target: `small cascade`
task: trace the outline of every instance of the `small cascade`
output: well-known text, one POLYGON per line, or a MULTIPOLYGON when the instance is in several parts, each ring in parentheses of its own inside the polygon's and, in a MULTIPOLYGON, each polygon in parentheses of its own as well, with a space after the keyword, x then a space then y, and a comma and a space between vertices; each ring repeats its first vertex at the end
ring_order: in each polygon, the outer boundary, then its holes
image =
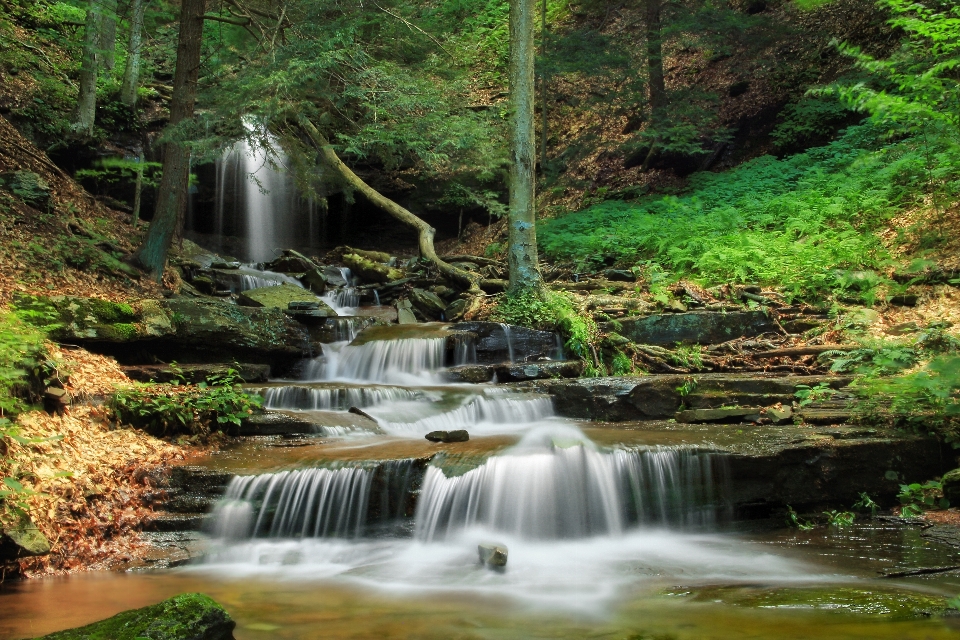
POLYGON ((358 333, 358 327, 362 322, 362 318, 350 317, 337 318, 334 322, 334 342, 348 343, 354 340, 358 333))
POLYGON ((344 284, 326 293, 321 299, 338 312, 338 315, 350 315, 350 312, 360 304, 359 295, 356 285, 356 279, 349 268, 345 267, 339 267, 341 278, 344 284))
POLYGON ((554 415, 551 398, 544 397, 497 394, 492 397, 481 395, 471 397, 456 409, 409 422, 391 421, 389 413, 372 410, 370 414, 377 418, 380 425, 385 431, 395 435, 421 435, 432 431, 466 429, 473 433, 514 431, 527 428, 554 415))
POLYGON ((285 274, 264 270, 255 270, 252 266, 247 270, 253 273, 241 273, 239 292, 270 286, 277 286, 283 284, 288 284, 303 288, 303 284, 295 278, 285 274))
POLYGON ((416 513, 416 537, 426 541, 443 538, 448 534, 477 524, 504 533, 534 539, 559 539, 621 534, 633 524, 688 525, 706 524, 716 518, 718 496, 713 454, 688 449, 662 448, 654 450, 601 452, 574 427, 534 429, 506 454, 489 458, 484 465, 459 476, 447 478, 441 469, 433 467, 427 469, 416 513))
POLYGON ((237 476, 232 479, 224 496, 214 509, 211 532, 214 537, 223 539, 356 537, 369 532, 369 528, 397 522, 412 515, 414 487, 422 476, 422 462, 410 459, 383 461, 370 468, 315 468, 247 476, 237 476))
POLYGON ((432 373, 443 367, 445 362, 446 338, 410 338, 399 340, 378 340, 355 346, 347 345, 338 350, 334 348, 326 349, 323 357, 314 359, 304 368, 303 379, 315 381, 330 380, 346 380, 376 382, 405 382, 412 376, 432 373))
POLYGON ((336 388, 319 388, 304 386, 276 386, 248 390, 263 397, 265 408, 285 410, 346 410, 352 407, 371 407, 385 402, 408 401, 424 398, 424 393, 399 387, 358 387, 336 388))
POLYGON ((512 330, 509 324, 499 323, 503 331, 505 340, 507 346, 509 363, 515 362, 515 352, 513 342, 512 330))

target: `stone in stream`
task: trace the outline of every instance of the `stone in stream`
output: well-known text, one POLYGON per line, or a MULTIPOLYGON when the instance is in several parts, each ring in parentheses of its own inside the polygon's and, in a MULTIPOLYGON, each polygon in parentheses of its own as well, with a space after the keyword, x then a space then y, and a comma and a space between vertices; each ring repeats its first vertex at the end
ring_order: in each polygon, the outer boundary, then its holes
POLYGON ((412 303, 406 299, 402 299, 397 301, 396 305, 398 317, 398 324, 404 325, 405 324, 417 324, 418 322, 412 310, 412 303))
POLYGON ((323 272, 318 268, 313 268, 299 277, 300 282, 308 289, 317 295, 323 295, 327 289, 328 281, 323 272))
POLYGON ((755 407, 745 407, 741 408, 696 409, 680 411, 675 416, 677 423, 742 422, 759 422, 768 421, 773 424, 784 424, 792 421, 792 410, 787 407, 782 408, 772 407, 767 408, 755 407))
POLYGON ((48 554, 51 548, 50 543, 29 518, 24 518, 3 527, 0 533, 0 563, 30 556, 40 556, 48 554))
POLYGON ((478 545, 478 552, 480 564, 492 569, 501 569, 506 566, 508 557, 508 550, 506 546, 497 544, 488 544, 482 543, 478 545))
POLYGON ((316 310, 320 311, 322 316, 336 316, 337 314, 331 307, 318 299, 308 300, 313 295, 300 287, 286 283, 275 286, 270 286, 244 291, 238 296, 238 303, 243 306, 254 307, 270 307, 285 310, 289 309, 291 303, 297 303, 312 302, 316 303, 316 310))
POLYGON ((410 300, 415 307, 422 313, 429 318, 434 319, 439 319, 446 309, 446 304, 435 294, 429 291, 417 288, 413 288, 410 292, 410 300))
POLYGON ((264 265, 265 270, 281 273, 294 274, 302 274, 312 270, 318 268, 318 265, 305 256, 294 250, 283 250, 283 254, 278 258, 264 265))
POLYGON ((222 607, 208 596, 197 593, 185 593, 147 607, 123 612, 105 620, 82 627, 58 632, 44 636, 40 640, 234 640, 233 632, 236 624, 222 607))
POLYGON ((446 443, 463 442, 469 441, 469 433, 465 430, 454 430, 450 431, 434 431, 426 434, 425 438, 429 441, 446 443))

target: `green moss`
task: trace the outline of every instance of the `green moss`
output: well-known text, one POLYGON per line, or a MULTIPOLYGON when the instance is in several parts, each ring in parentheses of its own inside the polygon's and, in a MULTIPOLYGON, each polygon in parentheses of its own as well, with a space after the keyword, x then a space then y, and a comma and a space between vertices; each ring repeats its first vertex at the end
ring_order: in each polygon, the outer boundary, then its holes
POLYGON ((235 623, 221 606, 206 595, 195 593, 179 595, 152 606, 124 612, 97 623, 44 636, 43 640, 230 640, 235 623))
POLYGON ((129 323, 117 323, 112 325, 96 327, 97 331, 101 338, 117 339, 122 340, 129 340, 134 338, 138 335, 138 330, 136 325, 129 323))

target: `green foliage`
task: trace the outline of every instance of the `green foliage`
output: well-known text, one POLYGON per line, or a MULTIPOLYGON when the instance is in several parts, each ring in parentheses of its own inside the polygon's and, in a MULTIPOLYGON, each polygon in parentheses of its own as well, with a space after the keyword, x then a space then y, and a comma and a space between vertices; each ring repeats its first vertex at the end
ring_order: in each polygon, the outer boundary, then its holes
POLYGON ((559 331, 565 339, 565 347, 579 358, 587 361, 586 374, 602 375, 592 363, 592 355, 599 338, 599 331, 595 322, 591 316, 578 312, 574 305, 572 296, 564 292, 556 292, 545 290, 541 292, 526 291, 513 295, 508 294, 501 297, 492 316, 496 321, 550 331, 559 331))
POLYGON ((902 371, 915 365, 918 361, 916 349, 912 345, 891 341, 860 338, 861 348, 850 351, 828 351, 820 354, 817 359, 823 362, 831 362, 830 368, 831 372, 853 372, 865 375, 879 376, 888 375, 902 371))
POLYGON ((796 386, 795 396, 797 399, 799 407, 804 407, 812 403, 822 401, 828 399, 834 395, 836 391, 829 387, 829 383, 822 382, 812 387, 804 384, 800 384, 796 386))
POLYGON ((802 520, 793 508, 789 505, 787 505, 787 523, 788 525, 801 531, 807 531, 811 530, 815 527, 814 523, 808 520, 802 520))
POLYGON ((758 283, 783 287, 788 297, 797 298, 850 289, 842 277, 843 270, 881 267, 888 262, 889 254, 872 231, 879 228, 900 205, 906 204, 922 176, 925 160, 915 141, 881 142, 880 132, 870 126, 850 127, 836 142, 783 159, 761 157, 724 174, 694 174, 687 195, 647 197, 633 202, 609 201, 544 222, 538 231, 543 254, 558 260, 571 260, 590 269, 614 262, 650 265, 673 276, 698 279, 709 285, 727 282, 758 283))
POLYGON ((106 186, 122 183, 132 183, 136 180, 138 172, 142 172, 142 187, 156 188, 159 184, 162 164, 155 162, 141 162, 116 157, 102 159, 94 163, 94 168, 77 170, 73 176, 78 180, 90 180, 95 184, 98 190, 102 192, 106 186))
POLYGON ((789 104, 780 112, 780 121, 770 136, 782 150, 800 146, 820 138, 834 133, 838 127, 850 117, 851 111, 833 96, 805 96, 797 102, 789 104))
POLYGON ((171 384, 155 385, 140 385, 117 391, 109 401, 109 406, 119 422, 133 425, 158 435, 174 435, 182 433, 203 437, 232 425, 239 425, 242 418, 262 408, 262 398, 245 393, 239 384, 241 380, 235 370, 230 369, 226 374, 208 377, 206 381, 195 386, 182 384, 182 379, 171 384))
POLYGON ((859 500, 852 505, 852 508, 859 510, 870 510, 871 516, 875 516, 880 507, 866 492, 861 492, 859 495, 859 500))
POLYGON ((687 369, 696 369, 698 370, 703 368, 702 351, 702 347, 698 344, 686 346, 678 342, 676 348, 671 356, 675 364, 687 369))
POLYGON ((698 386, 699 383, 696 377, 686 377, 681 385, 676 389, 682 398, 687 396, 694 392, 698 386))
POLYGON ((822 512, 826 517, 829 525, 839 528, 844 528, 852 525, 855 519, 855 513, 848 511, 840 511, 832 510, 822 512))
POLYGON ((614 355, 611 365, 611 371, 612 375, 619 376, 630 375, 635 373, 635 367, 631 358, 621 351, 617 350, 614 355))
POLYGON ((900 484, 900 491, 897 496, 901 503, 901 517, 916 517, 928 509, 945 509, 949 507, 949 500, 943 497, 941 483, 934 481, 928 481, 923 484, 918 483, 900 484))
POLYGON ((42 352, 45 335, 42 331, 26 323, 13 313, 0 314, 0 418, 4 415, 14 415, 22 409, 24 405, 19 393, 25 385, 28 377, 42 360, 42 352))

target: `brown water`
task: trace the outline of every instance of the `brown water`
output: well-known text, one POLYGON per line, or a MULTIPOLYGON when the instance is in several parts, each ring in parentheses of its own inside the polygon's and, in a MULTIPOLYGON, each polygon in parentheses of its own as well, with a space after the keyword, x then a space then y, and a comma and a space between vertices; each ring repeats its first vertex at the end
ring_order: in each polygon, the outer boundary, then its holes
MULTIPOLYGON (((0 639, 31 637, 105 618, 126 609, 147 605, 184 591, 201 591, 220 601, 238 622, 237 640, 276 638, 303 640, 320 638, 590 638, 679 640, 743 638, 960 639, 960 618, 916 617, 918 611, 942 608, 944 596, 960 594, 960 573, 896 580, 877 579, 877 571, 916 566, 937 566, 957 560, 957 551, 919 538, 918 531, 885 525, 871 525, 840 531, 825 529, 812 532, 781 530, 692 538, 692 544, 727 551, 749 544, 755 557, 772 550, 790 562, 800 562, 819 577, 810 581, 797 574, 783 580, 710 580, 665 561, 658 566, 627 563, 609 579, 620 582, 619 592, 579 610, 561 597, 556 601, 518 598, 514 589, 524 584, 522 561, 501 575, 468 566, 467 577, 416 587, 389 580, 378 586, 363 580, 364 572, 377 572, 376 566, 357 566, 339 577, 311 575, 308 567, 291 567, 289 571, 235 573, 221 570, 223 565, 148 573, 95 573, 8 584, 0 588, 0 639), (636 573, 636 579, 623 581, 624 573, 636 573)), ((606 588, 589 569, 585 573, 581 600, 588 600, 606 588)), ((650 546, 669 547, 672 534, 649 537, 650 546)), ((582 548, 588 560, 596 549, 582 548)))

